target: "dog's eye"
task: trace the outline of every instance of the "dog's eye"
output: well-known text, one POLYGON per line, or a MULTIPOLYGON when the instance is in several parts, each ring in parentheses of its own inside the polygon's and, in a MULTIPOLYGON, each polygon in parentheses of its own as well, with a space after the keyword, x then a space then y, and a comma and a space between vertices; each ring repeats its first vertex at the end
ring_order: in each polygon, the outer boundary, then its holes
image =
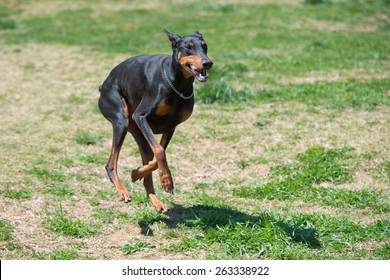
POLYGON ((193 44, 191 41, 190 43, 188 43, 186 47, 188 50, 192 50, 194 45, 193 44))

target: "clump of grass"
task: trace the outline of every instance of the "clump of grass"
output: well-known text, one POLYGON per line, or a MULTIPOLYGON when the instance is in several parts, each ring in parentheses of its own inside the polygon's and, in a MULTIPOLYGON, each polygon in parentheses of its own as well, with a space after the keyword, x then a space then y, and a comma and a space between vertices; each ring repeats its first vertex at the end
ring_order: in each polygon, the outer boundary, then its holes
POLYGON ((103 139, 103 136, 94 134, 95 133, 89 132, 82 131, 78 132, 75 139, 78 144, 85 145, 96 145, 101 143, 103 139))
POLYGON ((96 208, 98 209, 94 209, 94 213, 93 216, 98 219, 105 223, 112 223, 112 222, 117 215, 118 214, 117 211, 113 210, 114 209, 100 208, 96 208))
POLYGON ((47 220, 45 224, 48 229, 54 232, 69 236, 79 237, 80 238, 91 235, 96 235, 100 226, 97 224, 88 223, 88 222, 80 220, 74 220, 65 216, 65 214, 61 206, 54 214, 47 217, 47 220))
POLYGON ((152 248, 155 248, 156 246, 152 244, 140 241, 136 242, 132 242, 125 245, 121 247, 121 251, 126 255, 133 254, 135 254, 142 251, 146 252, 152 248))
POLYGON ((231 81, 239 77, 242 77, 243 74, 249 70, 247 66, 238 62, 237 64, 227 65, 216 65, 210 73, 210 77, 209 81, 202 86, 196 93, 196 98, 197 102, 207 104, 218 103, 222 104, 231 103, 235 103, 247 101, 253 98, 253 93, 247 88, 237 90, 232 86, 231 81))
POLYGON ((96 198, 93 198, 89 199, 89 202, 91 206, 96 206, 100 205, 100 201, 96 198))
POLYGON ((0 194, 1 194, 5 197, 13 199, 28 199, 32 197, 32 193, 33 193, 32 189, 28 188, 22 188, 17 190, 13 189, 10 189, 0 190, 0 194))
POLYGON ((35 165, 25 171, 29 174, 35 175, 39 180, 44 181, 66 182, 68 178, 61 170, 50 170, 44 167, 40 166, 35 166, 35 165))
POLYGON ((73 196, 75 193, 75 191, 71 188, 64 185, 49 185, 45 190, 45 192, 56 196, 61 198, 65 198, 73 196))
POLYGON ((330 0, 304 0, 304 4, 309 5, 318 5, 327 4, 331 2, 330 0))
POLYGON ((49 254, 49 259, 54 260, 75 260, 78 258, 78 254, 77 250, 73 249, 67 249, 63 250, 55 250, 49 254))
POLYGON ((9 241, 13 239, 12 233, 14 228, 10 222, 4 219, 0 219, 0 241, 9 241))
POLYGON ((107 158, 106 156, 102 156, 98 154, 92 154, 80 152, 78 154, 77 152, 77 157, 82 161, 87 163, 100 164, 105 164, 107 160, 107 158))
POLYGON ((150 200, 149 199, 145 194, 135 193, 132 196, 132 203, 140 204, 144 205, 148 205, 150 204, 150 200))
POLYGON ((304 153, 298 154, 297 157, 298 162, 294 164, 284 165, 279 165, 271 168, 271 176, 274 178, 280 177, 289 178, 294 181, 299 182, 302 184, 319 184, 323 182, 330 182, 336 184, 348 182, 352 179, 352 176, 346 165, 339 162, 338 160, 346 159, 350 158, 349 152, 353 149, 346 147, 335 149, 326 149, 320 146, 315 146, 310 148, 304 153))
POLYGON ((100 189, 96 191, 96 195, 101 199, 107 201, 111 199, 116 196, 114 189, 100 189))
POLYGON ((388 242, 384 244, 380 246, 379 246, 374 250, 373 254, 375 258, 376 259, 385 260, 389 260, 390 258, 390 243, 388 242))
POLYGON ((233 194, 240 197, 252 197, 260 199, 266 198, 271 200, 276 199, 282 200, 299 199, 308 202, 337 207, 345 207, 346 204, 360 208, 370 207, 377 212, 385 212, 390 211, 390 206, 386 201, 385 197, 380 190, 373 190, 365 189, 356 191, 347 189, 328 187, 321 187, 312 185, 326 182, 337 184, 348 182, 352 179, 352 175, 345 165, 336 161, 340 159, 345 159, 349 157, 350 148, 332 149, 328 149, 318 146, 309 149, 304 153, 297 156, 299 162, 294 164, 276 166, 271 169, 271 177, 274 179, 269 182, 255 186, 243 186, 233 191, 233 194))
POLYGON ((17 26, 16 20, 12 19, 12 14, 15 13, 8 8, 6 7, 0 7, 0 30, 11 29, 15 29, 17 26))

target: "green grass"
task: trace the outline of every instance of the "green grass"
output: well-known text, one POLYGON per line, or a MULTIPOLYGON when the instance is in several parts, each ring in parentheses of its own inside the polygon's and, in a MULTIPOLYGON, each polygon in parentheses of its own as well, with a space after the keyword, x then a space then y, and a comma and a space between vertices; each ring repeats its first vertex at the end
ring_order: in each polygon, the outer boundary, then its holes
POLYGON ((379 260, 388 259, 386 260, 390 259, 390 243, 384 243, 386 244, 377 247, 374 251, 374 255, 376 259, 381 259, 379 260))
POLYGON ((78 254, 77 250, 71 249, 68 249, 64 250, 56 250, 54 251, 50 254, 48 259, 53 260, 73 260, 77 259, 78 255, 78 254))
POLYGON ((60 170, 52 170, 44 167, 38 166, 34 166, 32 167, 27 169, 26 172, 28 174, 34 175, 40 180, 44 181, 48 181, 61 182, 62 183, 67 181, 68 179, 66 175, 60 170))
POLYGON ((73 196, 75 193, 75 191, 71 188, 67 186, 63 185, 49 185, 44 192, 47 193, 48 193, 57 197, 63 198, 67 198, 73 196))
POLYGON ((319 213, 309 214, 295 214, 291 216, 276 215, 271 213, 260 213, 249 215, 230 207, 218 207, 199 205, 186 210, 187 216, 178 224, 184 224, 187 234, 182 234, 190 236, 189 232, 194 228, 198 229, 199 234, 194 237, 184 237, 181 242, 165 246, 161 250, 168 252, 184 252, 200 250, 206 250, 208 258, 237 259, 244 256, 249 257, 279 259, 297 259, 340 258, 339 253, 348 251, 351 245, 366 241, 385 241, 390 231, 389 222, 385 220, 378 221, 370 225, 365 225, 355 221, 344 218, 332 218, 319 213))
POLYGON ((351 190, 342 188, 313 186, 322 183, 338 184, 350 182, 353 179, 351 174, 344 164, 338 162, 339 159, 345 159, 349 158, 350 148, 333 149, 326 149, 320 146, 316 146, 309 149, 304 153, 297 156, 298 162, 294 164, 279 165, 275 166, 271 169, 271 181, 254 186, 243 186, 233 191, 234 195, 241 197, 262 199, 279 200, 289 200, 300 199, 306 202, 336 207, 345 207, 346 204, 358 208, 371 208, 376 212, 386 212, 390 211, 390 206, 386 195, 379 190, 364 189, 362 190, 351 190))
POLYGON ((86 163, 98 164, 101 165, 106 163, 107 161, 108 156, 104 154, 105 155, 95 154, 91 154, 79 152, 78 154, 77 152, 77 157, 82 161, 86 163))
POLYGON ((12 237, 14 227, 12 225, 10 222, 4 219, 0 219, 0 241, 9 241, 13 239, 13 235, 12 237))
POLYGON ((33 192, 31 188, 27 188, 25 187, 17 190, 13 189, 8 189, 0 190, 0 194, 1 194, 5 197, 13 199, 28 199, 32 197, 33 192))
POLYGON ((75 139, 78 144, 85 145, 96 145, 101 143, 103 138, 101 135, 97 135, 91 132, 80 131, 82 132, 78 132, 76 137, 75 139))
POLYGON ((95 235, 99 233, 100 225, 91 223, 78 219, 75 220, 65 216, 64 210, 60 207, 55 213, 49 214, 45 223, 46 228, 53 232, 62 234, 66 236, 72 236, 80 238, 91 235, 95 235))
POLYGON ((94 216, 95 218, 100 220, 104 223, 111 223, 118 215, 117 211, 111 210, 113 209, 101 208, 98 208, 94 209, 94 216))
POLYGON ((133 242, 126 244, 121 247, 122 252, 126 255, 131 254, 135 254, 142 251, 147 251, 152 248, 155 248, 155 245, 149 243, 141 242, 143 241, 139 241, 137 242, 133 242))
POLYGON ((317 106, 339 110, 347 108, 362 109, 370 111, 382 106, 390 106, 390 99, 387 92, 390 86, 390 79, 377 79, 366 81, 351 80, 340 82, 317 82, 313 84, 293 84, 286 86, 279 90, 267 91, 259 92, 256 98, 260 102, 280 101, 284 102, 293 101, 313 106, 317 106))
MULTIPOLYGON (((159 9, 121 9, 117 11, 96 11, 88 6, 78 9, 62 9, 54 14, 20 19, 13 30, 4 34, 5 40, 11 43, 23 44, 29 42, 54 43, 87 46, 102 52, 131 53, 168 52, 168 45, 162 32, 163 27, 178 33, 190 33, 195 28, 203 31, 210 48, 210 54, 216 62, 214 71, 210 71, 210 81, 199 90, 198 101, 206 103, 221 102, 240 102, 269 95, 277 95, 286 91, 283 87, 280 91, 265 92, 254 89, 251 84, 259 81, 264 84, 280 86, 280 77, 299 76, 312 71, 336 69, 340 70, 360 68, 364 65, 369 65, 369 71, 379 72, 385 66, 390 57, 388 49, 388 23, 378 15, 390 11, 389 6, 383 1, 346 1, 348 2, 327 3, 327 5, 283 6, 272 4, 254 4, 246 5, 213 3, 179 4, 159 9), (352 31, 359 24, 373 25, 373 17, 376 31, 363 33, 352 31), (301 27, 309 25, 308 17, 323 24, 324 28, 305 29, 301 27), (193 16, 199 19, 194 26, 193 21, 187 21, 182 11, 191 9, 193 16), (351 31, 337 30, 328 30, 326 26, 336 26, 343 24, 351 31), (240 81, 248 85, 238 91, 235 85, 240 81), (241 24, 236 24, 236 18, 242 19, 241 24), (257 74, 253 77, 245 74, 250 72, 257 74), (257 32, 248 32, 255 27, 257 32)), ((316 101, 323 98, 317 97, 319 89, 324 92, 346 90, 360 87, 358 81, 352 81, 345 84, 324 83, 313 86, 293 86, 286 97, 298 94, 303 97, 304 92, 311 91, 316 101)), ((366 106, 370 108, 379 106, 377 98, 365 105, 359 93, 356 101, 351 95, 340 98, 345 102, 340 106, 366 106)), ((325 98, 333 107, 340 104, 333 99, 335 92, 325 98)), ((389 83, 387 79, 375 83, 389 83)), ((14 13, 8 9, 6 15, 14 13)), ((79 140, 88 144, 89 140, 79 140)), ((381 95, 379 102, 384 102, 381 95)))
POLYGON ((12 10, 6 7, 1 7, 0 5, 0 30, 13 29, 14 29, 17 27, 17 23, 16 22, 13 18, 12 16, 14 13, 12 10))

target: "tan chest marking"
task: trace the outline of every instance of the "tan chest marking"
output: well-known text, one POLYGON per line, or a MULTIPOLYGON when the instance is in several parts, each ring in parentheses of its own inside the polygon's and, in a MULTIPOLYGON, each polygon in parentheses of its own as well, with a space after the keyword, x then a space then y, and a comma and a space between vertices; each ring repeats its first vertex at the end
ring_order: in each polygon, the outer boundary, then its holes
POLYGON ((165 103, 166 102, 163 102, 159 103, 156 109, 155 114, 159 116, 162 116, 171 114, 173 110, 173 108, 172 106, 165 103))

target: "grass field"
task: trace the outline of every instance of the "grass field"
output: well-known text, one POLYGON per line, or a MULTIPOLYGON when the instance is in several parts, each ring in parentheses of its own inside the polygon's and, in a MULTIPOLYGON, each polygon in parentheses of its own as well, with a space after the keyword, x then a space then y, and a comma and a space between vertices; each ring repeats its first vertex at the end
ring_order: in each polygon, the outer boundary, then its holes
POLYGON ((390 259, 390 4, 389 0, 329 1, 286 0, 282 1, 257 0, 170 1, 4 0, 0 2, 0 165, 0 259, 390 259), (159 197, 172 208, 170 217, 163 216, 154 211, 140 182, 131 183, 131 170, 140 165, 140 156, 133 139, 127 136, 119 162, 119 176, 134 196, 131 203, 126 204, 119 201, 104 169, 111 145, 111 126, 97 109, 98 87, 113 67, 126 58, 141 53, 170 53, 170 47, 162 28, 184 35, 199 30, 204 34, 214 66, 206 84, 196 83, 196 107, 191 119, 178 127, 167 153, 175 184, 175 195, 163 193, 155 174, 155 184, 159 197))

